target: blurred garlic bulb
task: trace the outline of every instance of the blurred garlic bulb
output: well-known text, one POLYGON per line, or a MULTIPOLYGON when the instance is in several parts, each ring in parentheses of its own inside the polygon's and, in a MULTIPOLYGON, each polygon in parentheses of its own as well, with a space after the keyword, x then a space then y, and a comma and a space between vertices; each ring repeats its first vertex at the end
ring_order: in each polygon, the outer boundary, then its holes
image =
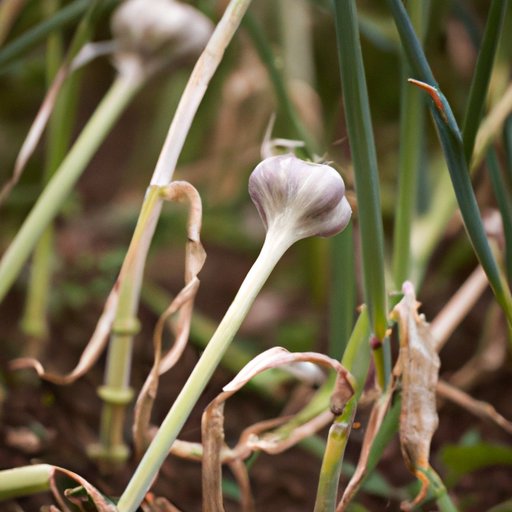
POLYGON ((288 247, 300 239, 312 236, 328 237, 342 231, 350 221, 352 210, 345 196, 345 188, 343 180, 337 171, 328 165, 303 161, 291 154, 268 157, 253 170, 249 180, 249 193, 256 206, 269 235, 278 236, 288 247))
POLYGON ((205 46, 213 30, 213 25, 209 19, 199 11, 191 6, 174 0, 125 0, 114 13, 111 22, 111 29, 117 44, 116 65, 121 73, 139 71, 152 72, 159 69, 178 57, 186 55, 199 53, 205 46))

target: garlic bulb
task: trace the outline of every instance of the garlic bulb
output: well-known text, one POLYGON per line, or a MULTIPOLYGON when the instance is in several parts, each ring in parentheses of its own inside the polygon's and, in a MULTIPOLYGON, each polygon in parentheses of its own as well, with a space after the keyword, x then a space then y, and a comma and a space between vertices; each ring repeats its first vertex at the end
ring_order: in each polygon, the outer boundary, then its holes
POLYGON ((337 171, 328 165, 303 161, 291 154, 270 157, 262 161, 253 171, 249 180, 249 193, 256 206, 268 233, 279 234, 286 239, 289 245, 301 239, 312 236, 329 237, 341 231, 349 224, 352 210, 345 196, 345 188, 343 180, 337 171))
POLYGON ((191 6, 174 0, 125 0, 115 12, 112 18, 111 27, 117 46, 116 64, 121 72, 131 70, 137 66, 150 69, 163 67, 166 63, 174 58, 193 53, 199 53, 205 46, 213 30, 213 25, 210 20, 199 11, 191 6))

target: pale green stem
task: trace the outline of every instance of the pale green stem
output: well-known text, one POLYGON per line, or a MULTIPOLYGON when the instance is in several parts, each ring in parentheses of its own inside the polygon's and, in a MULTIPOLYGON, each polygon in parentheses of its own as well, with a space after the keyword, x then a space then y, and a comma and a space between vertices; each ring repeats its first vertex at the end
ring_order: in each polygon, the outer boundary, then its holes
MULTIPOLYGON (((402 55, 402 79, 400 131, 400 146, 398 180, 398 194, 394 228, 393 251, 393 277, 395 289, 400 291, 403 281, 411 278, 411 231, 417 196, 417 186, 418 174, 421 164, 424 115, 425 110, 424 99, 417 88, 410 87, 406 80, 411 74, 405 55, 402 55)), ((424 35, 426 23, 425 2, 410 2, 409 7, 411 14, 411 20, 420 38, 424 35)))
POLYGON ((336 507, 336 503, 340 476, 342 468, 342 462, 347 443, 351 430, 354 417, 357 407, 357 400, 354 396, 347 404, 342 414, 336 419, 330 428, 320 474, 315 505, 314 512, 334 512, 336 507))
POLYGON ((56 216, 73 187, 99 146, 111 129, 113 125, 139 88, 142 82, 141 77, 119 75, 82 132, 72 148, 42 193, 7 250, 0 262, 0 301, 3 299, 23 267, 43 231, 56 216))
POLYGON ((159 187, 150 187, 147 192, 129 249, 120 273, 119 286, 119 301, 112 329, 112 335, 109 346, 104 384, 97 392, 104 401, 101 422, 100 445, 91 447, 90 455, 110 465, 125 461, 129 454, 128 448, 124 443, 123 437, 126 408, 133 398, 133 392, 129 384, 130 380, 133 340, 139 329, 137 314, 144 267, 151 240, 154 233, 162 205, 162 201, 159 187))
POLYGON ((261 251, 257 259, 247 275, 232 303, 175 401, 150 445, 120 499, 118 505, 119 512, 134 512, 142 501, 145 496, 185 422, 240 326, 258 293, 289 244, 282 243, 277 232, 275 237, 269 230, 261 251))
POLYGON ((28 466, 0 471, 0 500, 4 500, 12 498, 23 497, 32 494, 50 490, 50 483, 54 470, 53 466, 45 464, 36 464, 38 465, 28 466))
POLYGON ((25 334, 32 338, 33 342, 25 351, 26 355, 38 357, 42 343, 48 334, 47 317, 48 292, 50 288, 50 279, 52 271, 51 266, 53 251, 53 245, 54 231, 52 226, 48 226, 44 231, 37 244, 32 261, 29 286, 24 313, 21 323, 22 328, 25 334))
MULTIPOLYGON (((45 344, 48 332, 47 318, 53 257, 53 240, 54 236, 53 227, 51 222, 41 236, 35 248, 31 266, 24 313, 21 323, 22 328, 29 338, 28 343, 24 350, 25 356, 39 358, 45 344)), ((49 121, 46 148, 45 168, 43 178, 43 186, 47 183, 56 170, 63 159, 69 147, 74 117, 74 110, 76 95, 76 75, 67 78, 63 85, 49 121)), ((48 37, 46 62, 47 72, 47 83, 50 88, 63 59, 62 35, 59 31, 48 37)), ((46 0, 43 6, 46 16, 52 16, 59 10, 59 0, 46 0)))

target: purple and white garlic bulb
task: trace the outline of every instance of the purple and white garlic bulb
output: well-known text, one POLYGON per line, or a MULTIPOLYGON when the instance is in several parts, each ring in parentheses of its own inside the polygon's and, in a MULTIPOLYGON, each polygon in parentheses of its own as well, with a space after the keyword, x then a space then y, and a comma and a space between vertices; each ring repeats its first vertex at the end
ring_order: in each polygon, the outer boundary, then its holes
POLYGON ((286 249, 298 240, 312 236, 329 237, 342 231, 350 221, 352 210, 345 196, 345 186, 343 180, 337 171, 328 165, 304 161, 291 154, 268 157, 256 166, 249 179, 249 193, 258 210, 267 231, 267 237, 280 238, 286 249))

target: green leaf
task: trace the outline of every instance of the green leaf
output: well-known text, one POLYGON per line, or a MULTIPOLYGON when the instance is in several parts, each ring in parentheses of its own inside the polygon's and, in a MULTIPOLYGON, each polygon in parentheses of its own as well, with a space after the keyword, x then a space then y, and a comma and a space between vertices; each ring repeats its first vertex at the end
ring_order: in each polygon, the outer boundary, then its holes
MULTIPOLYGON (((355 175, 359 226, 361 237, 365 298, 374 334, 381 341, 385 339, 387 328, 387 302, 384 271, 384 241, 377 159, 366 82, 363 59, 360 42, 355 0, 334 0, 337 42, 345 115, 355 175)), ((376 362, 379 384, 384 389, 387 378, 386 373, 382 366, 382 353, 376 362)), ((389 354, 389 343, 383 346, 389 354)))
POLYGON ((455 485, 463 476, 477 470, 488 467, 495 466, 512 466, 512 447, 484 442, 481 442, 470 446, 450 445, 444 446, 441 450, 441 459, 447 471, 446 482, 451 486, 455 485))

